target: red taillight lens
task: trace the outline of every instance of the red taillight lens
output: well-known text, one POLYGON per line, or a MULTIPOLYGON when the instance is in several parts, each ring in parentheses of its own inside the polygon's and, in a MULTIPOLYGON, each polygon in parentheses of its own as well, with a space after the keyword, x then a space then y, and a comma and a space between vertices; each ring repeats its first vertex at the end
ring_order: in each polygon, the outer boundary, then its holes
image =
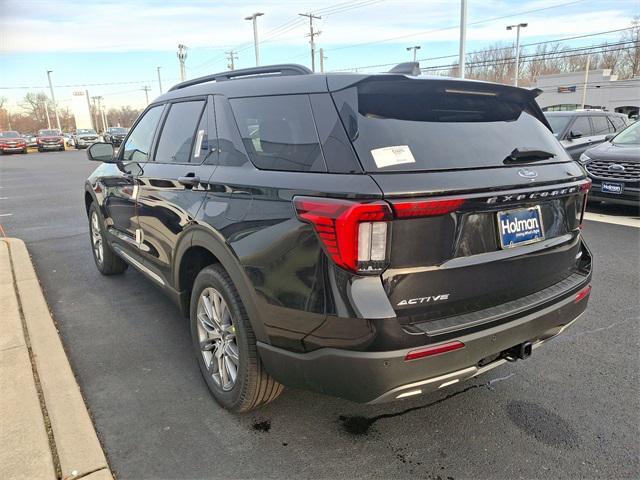
POLYGON ((582 203, 582 207, 580 215, 579 228, 582 229, 584 228, 584 217, 586 209, 589 190, 591 190, 592 182, 589 178, 585 183, 581 184, 580 189, 584 194, 583 202, 582 203))
POLYGON ((464 202, 464 199, 443 199, 439 200, 407 200, 391 201, 396 217, 400 219, 405 218, 409 218, 435 216, 447 214, 458 210, 464 202))
POLYGON ((579 291, 576 295, 574 302, 577 303, 581 301, 585 298, 590 294, 592 288, 590 284, 588 286, 579 291))
POLYGON ((293 201, 298 217, 302 220, 312 224, 319 236, 327 252, 336 264, 344 268, 357 273, 379 273, 387 267, 387 254, 388 222, 392 217, 392 212, 388 204, 382 201, 374 201, 363 203, 340 199, 301 197, 296 197, 293 201))
POLYGON ((429 346, 414 350, 408 352, 405 357, 405 361, 415 360, 417 359, 440 354, 454 350, 456 350, 465 347, 464 343, 457 341, 453 341, 441 344, 429 346))

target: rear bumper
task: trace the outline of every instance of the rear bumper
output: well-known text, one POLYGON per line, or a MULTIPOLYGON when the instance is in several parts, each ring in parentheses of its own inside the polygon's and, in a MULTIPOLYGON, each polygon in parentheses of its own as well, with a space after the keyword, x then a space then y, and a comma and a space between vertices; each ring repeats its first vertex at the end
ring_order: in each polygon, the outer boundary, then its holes
MULTIPOLYGON (((587 305, 589 294, 577 302, 574 293, 552 305, 506 323, 454 338, 465 344, 464 348, 415 360, 405 361, 406 353, 416 348, 381 352, 364 352, 325 348, 308 353, 296 353, 262 343, 258 343, 262 361, 267 371, 280 382, 288 386, 312 390, 362 403, 380 403, 426 393, 471 378, 498 366, 507 361, 502 357, 491 358, 519 344, 531 341, 535 349, 551 338, 561 333, 583 313, 587 305)), ((591 275, 585 276, 584 287, 589 284, 591 275)))

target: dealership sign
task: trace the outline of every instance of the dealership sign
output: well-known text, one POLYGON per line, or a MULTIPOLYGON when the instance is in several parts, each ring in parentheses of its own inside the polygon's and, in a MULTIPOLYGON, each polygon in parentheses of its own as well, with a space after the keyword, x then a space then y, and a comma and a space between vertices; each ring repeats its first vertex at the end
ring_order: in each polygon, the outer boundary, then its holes
POLYGON ((576 92, 576 86, 561 86, 557 88, 557 92, 560 93, 569 93, 576 92))

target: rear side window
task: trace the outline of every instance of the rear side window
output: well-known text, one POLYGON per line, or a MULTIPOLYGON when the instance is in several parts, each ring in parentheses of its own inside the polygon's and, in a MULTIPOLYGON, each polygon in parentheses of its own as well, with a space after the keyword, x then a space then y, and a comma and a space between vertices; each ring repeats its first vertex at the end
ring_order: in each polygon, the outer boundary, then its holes
POLYGON ((622 130, 626 125, 621 117, 612 116, 608 118, 612 123, 616 131, 622 130))
POLYGON ((155 106, 148 110, 134 128, 127 139, 123 149, 123 161, 147 162, 154 134, 156 129, 164 106, 155 106))
POLYGON ((345 128, 366 171, 371 172, 441 170, 501 166, 514 149, 531 149, 548 151, 556 156, 548 161, 567 160, 566 154, 547 127, 536 116, 538 112, 533 99, 518 92, 496 91, 494 87, 484 85, 476 87, 459 82, 436 81, 391 77, 382 79, 368 79, 354 86, 332 94, 345 128))
POLYGON ((192 155, 192 146, 196 135, 200 143, 198 150, 198 155, 202 146, 204 131, 199 136, 196 131, 196 128, 199 124, 205 102, 202 100, 176 103, 172 104, 164 124, 156 152, 155 157, 156 162, 165 163, 188 163, 192 155))
POLYGON ((605 135, 612 132, 613 130, 610 125, 608 121, 606 116, 592 116, 591 120, 592 120, 594 131, 594 135, 605 135))
POLYGON ((230 103, 246 150, 251 160, 257 168, 269 170, 298 171, 326 171, 312 114, 309 98, 305 95, 285 95, 278 96, 243 98, 230 99, 230 103))

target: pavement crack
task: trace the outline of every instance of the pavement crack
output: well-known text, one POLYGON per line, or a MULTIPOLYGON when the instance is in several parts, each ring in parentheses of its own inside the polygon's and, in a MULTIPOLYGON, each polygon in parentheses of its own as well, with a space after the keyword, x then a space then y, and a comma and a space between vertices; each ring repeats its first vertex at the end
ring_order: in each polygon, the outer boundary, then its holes
POLYGON ((108 467, 104 466, 79 474, 75 471, 71 472, 71 474, 61 479, 63 480, 78 480, 92 474, 102 470, 106 470, 107 468, 108 467))

